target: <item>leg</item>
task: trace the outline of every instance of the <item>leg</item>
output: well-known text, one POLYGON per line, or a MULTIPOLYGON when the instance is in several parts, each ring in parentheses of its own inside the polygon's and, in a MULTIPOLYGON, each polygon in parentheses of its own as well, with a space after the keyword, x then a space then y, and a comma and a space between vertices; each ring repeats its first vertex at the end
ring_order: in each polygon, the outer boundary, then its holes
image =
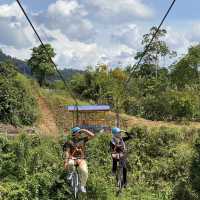
POLYGON ((88 169, 86 160, 80 160, 79 166, 79 170, 80 180, 81 186, 84 186, 85 187, 87 182, 88 176, 88 169))
POLYGON ((72 178, 72 171, 76 170, 75 169, 75 161, 71 159, 66 161, 65 162, 65 170, 66 168, 68 170, 68 174, 67 179, 69 182, 72 178))
POLYGON ((127 168, 123 168, 123 184, 126 185, 127 183, 127 168))
POLYGON ((117 170, 117 160, 113 158, 112 163, 112 173, 114 173, 115 174, 117 170))
POLYGON ((71 159, 69 159, 67 166, 68 164, 68 169, 71 173, 74 169, 75 171, 75 161, 71 159))
POLYGON ((64 154, 65 155, 64 168, 66 171, 68 169, 68 165, 69 159, 68 160, 69 156, 69 152, 67 151, 65 151, 64 154))
POLYGON ((126 185, 127 183, 127 167, 125 158, 122 162, 123 166, 123 184, 126 185))

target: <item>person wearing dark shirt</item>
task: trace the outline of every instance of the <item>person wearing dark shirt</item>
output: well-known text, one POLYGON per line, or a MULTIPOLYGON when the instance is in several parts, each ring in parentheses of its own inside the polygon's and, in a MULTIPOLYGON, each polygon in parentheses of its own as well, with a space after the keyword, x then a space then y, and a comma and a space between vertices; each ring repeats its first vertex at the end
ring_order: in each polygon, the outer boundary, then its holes
POLYGON ((112 138, 110 142, 110 148, 112 159, 112 173, 113 175, 116 174, 117 168, 117 163, 119 160, 119 158, 122 162, 123 170, 123 184, 126 188, 127 182, 127 164, 126 166, 127 151, 126 147, 125 142, 126 141, 133 138, 132 137, 129 133, 120 129, 116 127, 112 128, 112 138), (127 135, 123 137, 122 137, 121 133, 123 132, 127 135))
MULTIPOLYGON (((64 167, 67 171, 67 169, 70 171, 74 170, 75 164, 78 164, 80 176, 81 192, 85 193, 86 191, 86 185, 88 177, 88 169, 85 154, 85 147, 87 142, 95 136, 91 131, 84 129, 80 129, 79 127, 75 127, 71 129, 72 136, 72 140, 64 143, 63 148, 64 153, 65 151, 65 158, 64 167), (84 134, 84 137, 82 137, 82 134, 84 134)), ((70 180, 70 175, 69 178, 70 180)))

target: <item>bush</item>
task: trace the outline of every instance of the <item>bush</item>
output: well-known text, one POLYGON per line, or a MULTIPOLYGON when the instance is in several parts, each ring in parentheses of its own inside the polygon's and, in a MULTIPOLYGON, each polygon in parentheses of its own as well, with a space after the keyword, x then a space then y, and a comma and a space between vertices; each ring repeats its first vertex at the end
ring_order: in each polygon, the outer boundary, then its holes
POLYGON ((156 97, 158 96, 152 96, 150 95, 143 99, 142 105, 144 110, 144 111, 142 115, 144 118, 152 120, 166 120, 170 118, 172 113, 171 112, 171 111, 168 99, 167 100, 166 96, 162 96, 156 97))
POLYGON ((176 91, 167 91, 169 92, 164 92, 159 95, 156 96, 152 95, 148 95, 145 97, 139 99, 139 100, 132 98, 131 100, 127 101, 125 107, 125 111, 129 114, 135 115, 139 115, 147 119, 154 120, 194 120, 198 121, 200 117, 200 101, 198 93, 197 93, 193 91, 184 91, 180 92, 176 91))
POLYGON ((144 109, 142 103, 141 105, 141 100, 137 100, 139 99, 132 97, 130 98, 129 98, 125 101, 123 106, 126 113, 130 115, 138 116, 142 116, 144 113, 144 109))
POLYGON ((31 125, 36 121, 37 117, 37 106, 35 98, 31 95, 31 91, 27 89, 23 83, 17 79, 17 74, 11 64, 6 63, 0 65, 0 69, 3 73, 0 76, 0 121, 4 123, 10 123, 14 125, 31 125))
POLYGON ((65 89, 65 85, 64 85, 63 81, 57 80, 59 81, 55 81, 52 83, 50 83, 49 88, 57 90, 64 90, 65 89))
MULTIPOLYGON (((173 200, 187 199, 192 200, 198 197, 199 191, 199 145, 199 131, 186 128, 170 128, 166 127, 154 128, 138 127, 133 128, 130 132, 135 136, 133 140, 126 142, 128 151, 128 179, 129 187, 120 195, 120 199, 125 200, 132 199, 141 200, 166 200, 175 199, 173 200)), ((47 200, 56 199, 60 200, 69 199, 74 199, 70 191, 70 189, 66 181, 66 173, 63 169, 62 146, 63 140, 59 142, 54 141, 50 138, 44 138, 37 136, 32 136, 22 135, 13 140, 9 140, 4 137, 0 137, 0 181, 0 191, 5 200, 18 199, 41 199, 47 200)), ((80 200, 98 199, 113 200, 117 200, 116 193, 116 182, 115 177, 110 176, 111 168, 111 159, 108 150, 110 135, 103 134, 98 136, 93 140, 88 143, 86 155, 88 160, 89 176, 87 187, 88 191, 86 195, 80 195, 80 200)))
POLYGON ((1 168, 0 175, 0 185, 4 190, 5 200, 26 199, 49 199, 49 192, 61 168, 62 163, 61 150, 59 145, 51 140, 52 139, 42 138, 35 136, 20 135, 19 137, 13 140, 8 140, 2 136, 0 139, 0 158, 1 162, 0 167, 1 168))
POLYGON ((172 92, 169 94, 170 98, 170 104, 172 112, 172 118, 176 120, 186 118, 184 119, 191 120, 198 119, 200 115, 199 110, 200 106, 199 101, 199 97, 197 93, 187 91, 185 92, 172 92))
POLYGON ((199 133, 194 129, 192 133, 188 130, 184 128, 180 129, 170 128, 164 127, 153 129, 149 129, 142 127, 133 128, 131 132, 134 134, 135 138, 130 144, 131 148, 129 151, 129 162, 132 163, 132 167, 131 171, 132 175, 132 180, 138 184, 146 184, 150 187, 153 187, 153 193, 159 194, 162 190, 162 192, 165 197, 164 199, 171 199, 177 188, 176 184, 181 183, 179 182, 183 181, 187 182, 189 178, 190 174, 190 167, 192 163, 193 157, 193 150, 191 144, 199 133), (190 140, 188 139, 190 133, 190 140))

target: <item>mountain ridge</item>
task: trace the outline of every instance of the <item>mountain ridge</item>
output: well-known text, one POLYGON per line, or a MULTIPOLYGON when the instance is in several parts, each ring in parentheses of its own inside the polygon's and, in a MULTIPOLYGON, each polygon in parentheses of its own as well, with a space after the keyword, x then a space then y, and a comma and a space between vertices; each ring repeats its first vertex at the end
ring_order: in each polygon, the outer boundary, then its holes
MULTIPOLYGON (((27 65, 26 61, 21 60, 19 59, 6 54, 0 49, 0 62, 10 61, 16 66, 20 73, 21 73, 27 76, 32 76, 31 70, 30 66, 27 65)), ((61 73, 66 80, 68 80, 72 77, 77 73, 84 73, 84 71, 82 70, 74 69, 70 68, 67 68, 60 70, 61 73)), ((55 75, 50 77, 48 80, 51 82, 58 80, 61 80, 57 73, 55 75)))

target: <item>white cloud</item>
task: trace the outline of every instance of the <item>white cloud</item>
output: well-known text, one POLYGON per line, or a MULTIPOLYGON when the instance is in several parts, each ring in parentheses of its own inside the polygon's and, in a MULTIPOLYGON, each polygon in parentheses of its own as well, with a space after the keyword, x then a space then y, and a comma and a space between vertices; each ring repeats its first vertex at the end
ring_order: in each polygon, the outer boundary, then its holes
POLYGON ((73 40, 77 40, 82 42, 88 40, 90 40, 90 37, 94 31, 94 28, 92 22, 87 17, 87 12, 83 5, 79 4, 77 1, 73 0, 59 0, 49 5, 47 11, 45 11, 34 16, 34 18, 38 24, 42 24, 48 28, 49 29, 53 30, 58 29, 62 31, 62 33, 66 35, 69 39, 73 40))
POLYGON ((31 46, 35 40, 34 34, 26 21, 17 3, 11 3, 10 5, 4 4, 6 5, 0 5, 0 22, 1 32, 0 43, 7 45, 13 48, 27 48, 31 46))
POLYGON ((23 13, 22 12, 19 8, 18 4, 15 2, 9 5, 7 4, 0 5, 0 18, 4 18, 13 17, 19 18, 23 17, 23 13))
POLYGON ((196 21, 192 23, 191 26, 190 33, 187 34, 188 37, 191 41, 196 42, 196 41, 200 42, 200 21, 196 21))
POLYGON ((48 13, 51 15, 60 15, 66 17, 70 15, 81 7, 79 5, 76 1, 70 0, 72 1, 64 0, 59 0, 57 1, 53 4, 51 4, 48 8, 48 13))
MULTIPOLYGON (((121 62, 123 66, 135 63, 134 55, 141 46, 142 35, 145 33, 144 29, 148 31, 147 25, 145 20, 147 20, 154 15, 154 11, 146 4, 141 0, 58 0, 48 6, 48 8, 38 13, 34 13, 29 12, 29 15, 37 29, 44 42, 50 43, 55 49, 56 55, 55 60, 59 67, 70 67, 83 68, 89 65, 95 65, 98 63, 106 63, 112 66, 116 66, 121 62)), ((31 49, 39 44, 33 32, 18 7, 17 3, 0 5, 0 25, 1 29, 0 46, 7 54, 23 59, 27 59, 30 57, 31 49)), ((187 30, 178 29, 176 25, 167 27, 168 33, 166 40, 171 49, 176 50, 180 53, 184 53, 191 44, 193 44, 200 39, 200 23, 195 23, 188 25, 187 30)))
POLYGON ((142 39, 141 31, 142 32, 136 24, 125 24, 127 25, 122 25, 116 26, 116 27, 113 32, 110 33, 113 35, 111 35, 115 43, 121 43, 126 45, 134 49, 137 49, 140 45, 140 43, 142 39))
POLYGON ((178 53, 178 55, 182 55, 186 53, 187 53, 188 48, 192 46, 193 45, 195 45, 200 42, 200 35, 198 32, 198 28, 200 30, 200 26, 198 27, 197 24, 194 27, 194 23, 190 24, 187 24, 186 27, 177 28, 177 27, 172 26, 168 26, 167 29, 167 35, 165 39, 170 48, 178 53), (187 29, 184 28, 188 27, 187 28, 187 29))
POLYGON ((106 63, 112 65, 116 64, 121 61, 124 64, 129 64, 133 62, 133 55, 135 52, 134 50, 123 44, 112 44, 107 43, 107 45, 103 44, 95 43, 89 43, 91 44, 84 43, 77 41, 72 41, 67 38, 61 31, 57 30, 51 31, 43 27, 43 31, 47 35, 53 39, 51 43, 57 53, 56 58, 55 56, 55 61, 60 64, 60 67, 71 67, 82 68, 82 69, 89 65, 95 65, 98 63, 106 63))
POLYGON ((56 62, 60 63, 63 67, 67 65, 70 66, 74 65, 76 67, 84 67, 90 64, 94 64, 97 61, 98 57, 98 49, 95 43, 93 44, 87 44, 77 41, 72 41, 70 40, 63 34, 58 30, 51 31, 47 29, 45 30, 44 28, 45 33, 49 36, 53 38, 52 42, 51 43, 55 49, 57 53, 55 60, 56 62))
POLYGON ((118 15, 120 15, 123 13, 127 15, 133 15, 137 17, 144 18, 148 18, 153 16, 153 11, 147 5, 143 4, 141 0, 101 0, 88 0, 90 4, 91 4, 99 8, 102 15, 109 15, 111 16, 120 14, 118 15))

